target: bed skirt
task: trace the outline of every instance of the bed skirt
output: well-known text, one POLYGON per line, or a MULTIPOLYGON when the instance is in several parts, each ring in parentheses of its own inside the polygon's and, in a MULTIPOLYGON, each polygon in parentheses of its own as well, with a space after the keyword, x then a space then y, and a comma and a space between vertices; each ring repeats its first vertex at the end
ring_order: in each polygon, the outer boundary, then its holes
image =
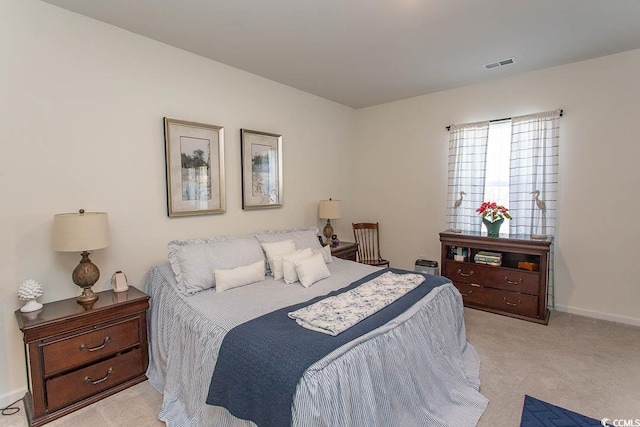
MULTIPOLYGON (((393 321, 313 364, 304 374, 298 385, 292 406, 292 426, 383 426, 387 425, 428 426, 475 426, 486 408, 488 400, 479 393, 479 358, 474 348, 466 341, 461 296, 451 284, 437 289, 393 321)), ((159 419, 171 426, 252 426, 250 422, 235 418, 223 408, 206 405, 205 401, 218 350, 226 331, 189 306, 168 283, 172 274, 167 265, 158 264, 149 271, 145 290, 151 296, 149 316, 150 362, 147 374, 151 386, 164 395, 159 419)))

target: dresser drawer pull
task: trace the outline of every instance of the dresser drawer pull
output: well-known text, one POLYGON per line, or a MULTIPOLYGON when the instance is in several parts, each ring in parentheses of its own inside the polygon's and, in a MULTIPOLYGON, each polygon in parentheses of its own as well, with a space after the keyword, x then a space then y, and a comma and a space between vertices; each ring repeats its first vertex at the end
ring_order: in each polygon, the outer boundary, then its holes
POLYGON ((522 283, 523 281, 523 279, 521 278, 514 282, 509 280, 508 276, 504 276, 504 281, 510 284, 517 285, 522 283))
POLYGON ((519 300, 515 303, 512 303, 508 301, 506 297, 503 297, 504 302, 508 305, 511 306, 516 306, 520 304, 521 304, 521 300, 519 300))
POLYGON ((102 344, 98 346, 90 348, 85 344, 80 345, 80 350, 86 350, 90 352, 92 352, 103 349, 110 340, 110 336, 106 336, 102 344))
POLYGON ((460 292, 463 297, 466 297, 472 294, 474 292, 471 290, 469 290, 469 292, 465 294, 465 293, 460 292))
POLYGON ((113 369, 111 366, 108 370, 106 375, 102 378, 94 381, 88 376, 87 375, 84 379, 85 382, 88 382, 94 385, 96 385, 103 382, 107 380, 110 375, 113 371, 113 369))
POLYGON ((460 275, 464 277, 469 277, 473 275, 473 270, 472 270, 467 274, 463 273, 461 269, 459 269, 458 268, 457 273, 460 275))

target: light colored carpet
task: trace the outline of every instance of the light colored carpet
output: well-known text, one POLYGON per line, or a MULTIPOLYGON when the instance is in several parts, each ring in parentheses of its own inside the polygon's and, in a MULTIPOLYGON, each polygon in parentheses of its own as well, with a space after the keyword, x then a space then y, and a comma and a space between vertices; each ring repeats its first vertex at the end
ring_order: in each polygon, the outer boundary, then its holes
POLYGON ((595 419, 640 419, 640 328, 626 325, 558 312, 553 312, 548 326, 540 325, 470 309, 465 309, 468 340, 477 348, 481 362, 481 392, 489 399, 490 403, 478 426, 518 426, 525 394, 595 419))
MULTIPOLYGON (((477 348, 481 361, 481 392, 491 401, 478 427, 506 427, 519 425, 524 395, 526 394, 596 419, 640 419, 640 328, 557 312, 553 312, 549 325, 545 326, 470 309, 465 309, 468 340, 477 348)), ((110 427, 130 425, 140 427, 164 425, 157 418, 161 403, 161 396, 144 382, 46 425, 53 427, 69 426, 110 427)), ((23 410, 14 416, 0 417, 0 427, 23 427, 27 425, 23 410)))

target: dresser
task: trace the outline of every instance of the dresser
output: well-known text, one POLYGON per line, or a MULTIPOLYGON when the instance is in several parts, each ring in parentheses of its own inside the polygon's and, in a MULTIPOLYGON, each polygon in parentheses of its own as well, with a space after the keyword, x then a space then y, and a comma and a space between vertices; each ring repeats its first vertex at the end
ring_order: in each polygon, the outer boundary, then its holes
POLYGON ((356 261, 356 255, 358 246, 357 243, 351 242, 344 242, 340 241, 338 245, 334 247, 332 245, 331 250, 332 256, 343 259, 347 260, 356 261))
POLYGON ((86 310, 72 298, 44 304, 42 309, 29 313, 15 312, 19 327, 23 333, 26 359, 28 390, 24 398, 24 404, 29 426, 39 426, 147 379, 145 375, 148 364, 148 347, 146 321, 149 296, 133 287, 129 287, 128 291, 117 293, 110 290, 98 293, 99 298, 91 310, 86 310))
POLYGON ((549 314, 547 307, 547 297, 549 257, 552 239, 534 240, 527 236, 489 237, 479 234, 440 232, 442 274, 453 282, 462 295, 465 306, 543 324, 548 324, 549 314), (500 255, 501 261, 497 266, 476 261, 478 252, 487 252, 500 255))

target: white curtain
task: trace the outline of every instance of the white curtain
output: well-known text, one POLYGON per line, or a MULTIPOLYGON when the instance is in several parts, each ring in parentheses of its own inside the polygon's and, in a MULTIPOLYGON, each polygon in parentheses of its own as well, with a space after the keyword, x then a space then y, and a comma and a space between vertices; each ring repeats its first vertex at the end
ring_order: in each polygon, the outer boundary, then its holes
MULTIPOLYGON (((558 195, 559 131, 560 110, 546 112, 512 118, 511 158, 510 163, 510 212, 513 218, 509 223, 509 231, 511 235, 542 235, 555 236, 555 231, 558 195)), ((548 292, 548 305, 553 307, 553 249, 549 262, 550 270, 548 292)))
POLYGON ((509 223, 510 229, 510 234, 541 234, 554 235, 555 228, 557 205, 559 130, 560 110, 512 118, 511 158, 510 163, 510 208, 513 218, 509 223), (535 192, 537 192, 538 204, 544 203, 545 210, 540 209, 537 205, 535 192))
POLYGON ((460 230, 464 232, 481 232, 481 219, 475 211, 483 201, 484 194, 487 145, 488 141, 489 121, 459 125, 452 125, 449 130, 448 178, 447 215, 447 228, 460 230), (462 201, 459 206, 455 207, 456 203, 462 196, 462 201))

